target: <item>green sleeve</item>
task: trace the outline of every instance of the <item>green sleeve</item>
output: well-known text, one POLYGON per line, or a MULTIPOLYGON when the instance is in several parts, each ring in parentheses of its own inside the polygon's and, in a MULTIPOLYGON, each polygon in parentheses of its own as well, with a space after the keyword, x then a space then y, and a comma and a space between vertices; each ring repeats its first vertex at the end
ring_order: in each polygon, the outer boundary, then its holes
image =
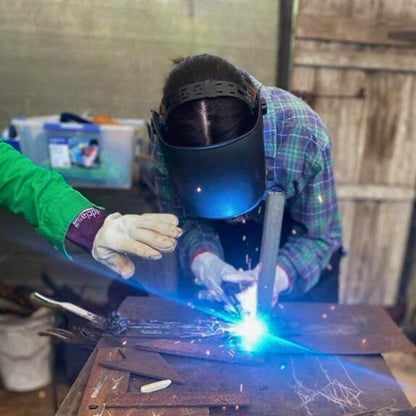
POLYGON ((71 222, 82 210, 95 205, 66 183, 60 174, 35 165, 27 158, 5 143, 0 141, 0 206, 5 207, 15 214, 20 215, 35 228, 38 233, 44 237, 54 246, 67 255, 64 244, 65 236, 71 222))

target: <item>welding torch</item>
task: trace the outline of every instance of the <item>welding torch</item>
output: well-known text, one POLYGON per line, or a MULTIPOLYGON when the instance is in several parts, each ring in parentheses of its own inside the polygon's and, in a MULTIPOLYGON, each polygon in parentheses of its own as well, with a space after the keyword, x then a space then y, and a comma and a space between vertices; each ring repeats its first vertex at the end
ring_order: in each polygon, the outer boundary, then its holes
POLYGON ((240 303, 237 298, 235 294, 228 290, 228 285, 220 284, 215 281, 216 280, 208 279, 205 281, 205 285, 208 291, 213 294, 213 295, 218 301, 223 303, 227 310, 238 316, 242 314, 240 303))
POLYGON ((228 293, 224 290, 225 297, 226 299, 224 303, 238 316, 242 316, 243 314, 243 310, 242 310, 240 302, 237 297, 234 293, 228 293))

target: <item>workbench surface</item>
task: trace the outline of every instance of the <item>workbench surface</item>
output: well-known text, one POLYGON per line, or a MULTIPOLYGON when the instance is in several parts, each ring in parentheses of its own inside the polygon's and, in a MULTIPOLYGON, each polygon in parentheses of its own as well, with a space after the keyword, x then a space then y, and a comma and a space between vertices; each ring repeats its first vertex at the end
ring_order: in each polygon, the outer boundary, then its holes
MULTIPOLYGON (((396 335, 389 319, 379 313, 378 307, 360 305, 359 309, 342 305, 311 304, 300 307, 288 306, 287 310, 308 310, 315 333, 310 333, 310 327, 304 326, 309 335, 302 340, 307 343, 307 338, 314 339, 325 334, 325 324, 333 333, 328 348, 334 352, 337 338, 349 340, 347 349, 364 345, 363 353, 358 355, 279 353, 266 354, 263 363, 240 364, 162 354, 164 359, 185 381, 185 385, 173 384, 165 391, 176 392, 244 393, 249 398, 249 406, 234 408, 211 407, 208 415, 275 416, 315 415, 332 416, 356 413, 379 408, 408 408, 410 404, 379 353, 375 353, 378 341, 380 352, 403 350, 411 347, 397 329, 396 335), (387 327, 385 332, 376 328, 377 337, 362 338, 366 329, 363 317, 368 317, 368 323, 379 315, 383 327, 387 327), (334 324, 327 315, 336 310, 342 321, 343 331, 333 331, 334 324), (358 332, 346 331, 350 322, 362 322, 358 332), (316 323, 317 316, 325 316, 317 329, 316 323), (362 341, 357 344, 350 341, 355 338, 362 341)), ((132 347, 138 340, 128 334, 122 337, 103 336, 58 411, 57 416, 74 416, 78 413, 91 371, 95 375, 104 370, 95 359, 97 352, 100 356, 111 355, 121 347, 125 348, 132 347)), ((190 322, 204 315, 192 309, 160 298, 126 298, 119 310, 128 320, 141 319, 176 320, 190 322)), ((140 386, 155 380, 139 376, 133 376, 120 393, 120 397, 135 397, 132 393, 140 394, 140 386)), ((129 414, 127 404, 125 408, 102 408, 88 414, 113 415, 131 414, 138 415, 153 415, 149 409, 137 409, 129 414)), ((303 319, 300 312, 296 329, 303 319)), ((281 312, 279 319, 290 314, 281 312)), ((300 333, 296 332, 291 335, 300 338, 300 333)), ((201 406, 200 415, 206 414, 201 406)), ((163 415, 175 414, 163 409, 167 411, 163 415)), ((192 415, 199 413, 180 413, 192 415)))

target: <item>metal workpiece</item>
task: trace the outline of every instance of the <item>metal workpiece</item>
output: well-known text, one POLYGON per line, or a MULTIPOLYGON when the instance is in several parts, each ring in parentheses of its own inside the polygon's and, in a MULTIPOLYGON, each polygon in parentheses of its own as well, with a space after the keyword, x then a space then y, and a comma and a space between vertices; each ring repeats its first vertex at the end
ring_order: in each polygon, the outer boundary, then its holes
POLYGON ((311 303, 279 303, 271 317, 272 328, 278 331, 270 348, 264 352, 264 362, 251 363, 234 360, 241 353, 236 349, 234 358, 226 352, 233 353, 226 342, 215 337, 208 337, 198 340, 163 339, 169 329, 178 334, 181 322, 184 329, 193 330, 191 325, 196 322, 205 331, 209 316, 195 308, 158 297, 150 296, 141 298, 127 297, 118 310, 130 323, 142 328, 142 323, 168 323, 160 339, 137 338, 132 328, 118 340, 120 345, 114 346, 114 337, 102 337, 95 351, 95 357, 72 389, 72 402, 65 400, 57 415, 88 416, 103 414, 120 415, 129 414, 140 415, 189 416, 228 415, 250 416, 361 415, 410 415, 414 413, 386 413, 386 409, 410 409, 410 404, 379 353, 391 351, 406 351, 411 346, 383 308, 369 305, 346 305, 311 303), (184 384, 174 382, 164 391, 141 394, 141 387, 155 380, 147 370, 158 377, 174 381, 172 371, 184 379, 184 384), (152 356, 162 355, 168 367, 159 360, 140 359, 147 348, 152 356), (219 365, 217 358, 226 361, 219 365), (78 404, 75 410, 73 404, 76 400, 78 404), (83 377, 87 371, 90 378, 83 377), (216 355, 222 351, 224 356, 216 355))
POLYGON ((257 297, 257 313, 261 315, 267 315, 271 312, 272 306, 273 291, 275 276, 275 272, 280 242, 285 200, 285 194, 282 192, 267 192, 267 196, 264 219, 260 256, 260 267, 258 280, 257 297))

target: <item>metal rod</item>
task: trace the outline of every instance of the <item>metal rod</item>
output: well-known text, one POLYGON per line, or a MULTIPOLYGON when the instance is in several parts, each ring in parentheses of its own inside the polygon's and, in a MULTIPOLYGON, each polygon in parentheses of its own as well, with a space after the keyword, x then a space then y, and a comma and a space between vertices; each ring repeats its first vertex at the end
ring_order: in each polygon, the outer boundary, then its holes
POLYGON ((275 272, 280 242, 280 240, 285 201, 285 194, 282 192, 267 192, 266 206, 265 210, 261 248, 260 255, 260 269, 258 281, 257 296, 257 313, 263 315, 267 314, 271 311, 272 307, 273 289, 275 277, 275 272))

